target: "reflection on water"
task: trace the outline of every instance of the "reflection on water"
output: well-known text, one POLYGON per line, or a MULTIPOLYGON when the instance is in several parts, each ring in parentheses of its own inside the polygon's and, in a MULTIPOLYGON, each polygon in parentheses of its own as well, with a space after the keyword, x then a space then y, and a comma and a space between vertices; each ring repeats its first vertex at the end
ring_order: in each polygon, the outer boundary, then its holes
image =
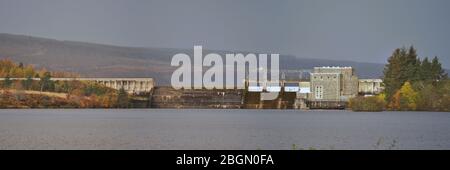
POLYGON ((289 149, 438 149, 450 149, 450 114, 443 112, 380 112, 374 113, 339 111, 309 111, 287 110, 194 110, 150 109, 113 110, 99 109, 38 109, 16 110, 2 109, 0 113, 0 149, 289 149))

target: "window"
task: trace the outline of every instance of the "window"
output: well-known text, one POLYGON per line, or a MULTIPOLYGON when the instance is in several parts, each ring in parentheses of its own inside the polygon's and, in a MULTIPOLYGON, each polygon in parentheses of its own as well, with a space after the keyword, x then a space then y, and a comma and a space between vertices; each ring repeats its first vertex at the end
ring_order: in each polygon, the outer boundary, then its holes
POLYGON ((318 99, 323 99, 323 86, 319 85, 315 87, 315 98, 318 99))

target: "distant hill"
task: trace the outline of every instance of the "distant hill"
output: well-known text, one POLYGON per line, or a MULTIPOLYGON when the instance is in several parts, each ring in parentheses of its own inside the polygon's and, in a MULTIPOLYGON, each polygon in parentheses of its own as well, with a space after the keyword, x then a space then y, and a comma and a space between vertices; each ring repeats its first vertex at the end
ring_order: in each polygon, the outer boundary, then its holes
MULTIPOLYGON (((26 64, 33 64, 37 67, 44 67, 50 70, 54 70, 76 72, 87 77, 154 77, 158 85, 165 85, 169 84, 171 74, 175 68, 170 66, 171 57, 178 53, 186 53, 192 56, 192 49, 148 48, 125 47, 72 41, 63 41, 29 36, 6 34, 0 34, 0 58, 9 58, 17 62, 22 62, 26 64)), ((288 55, 280 55, 280 69, 310 69, 315 66, 351 66, 355 68, 357 73, 360 78, 380 78, 384 65, 382 64, 335 60, 300 58, 288 55)), ((204 50, 204 54, 212 52, 222 54, 231 52, 223 51, 216 51, 204 50)))

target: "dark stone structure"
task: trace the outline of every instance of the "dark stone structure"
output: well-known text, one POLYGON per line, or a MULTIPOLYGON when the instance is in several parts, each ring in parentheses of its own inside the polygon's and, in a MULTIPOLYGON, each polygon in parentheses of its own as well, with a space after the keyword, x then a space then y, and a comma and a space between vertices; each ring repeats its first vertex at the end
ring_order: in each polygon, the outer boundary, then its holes
POLYGON ((153 108, 202 108, 206 109, 211 108, 216 108, 231 109, 242 108, 242 94, 243 90, 227 90, 223 89, 215 90, 198 89, 194 90, 182 90, 184 89, 177 90, 170 87, 155 87, 152 97, 151 106, 153 108))

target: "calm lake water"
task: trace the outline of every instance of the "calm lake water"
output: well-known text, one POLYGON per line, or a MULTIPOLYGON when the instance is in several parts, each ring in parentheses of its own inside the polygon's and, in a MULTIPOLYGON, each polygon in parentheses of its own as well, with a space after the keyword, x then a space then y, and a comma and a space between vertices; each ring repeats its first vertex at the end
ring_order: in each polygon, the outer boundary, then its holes
POLYGON ((0 109, 0 149, 284 149, 289 150, 294 148, 299 149, 450 149, 450 113, 442 112, 376 112, 324 111, 274 110, 184 110, 162 109, 132 109, 128 110, 112 109, 29 109, 20 110, 10 109, 0 109))

